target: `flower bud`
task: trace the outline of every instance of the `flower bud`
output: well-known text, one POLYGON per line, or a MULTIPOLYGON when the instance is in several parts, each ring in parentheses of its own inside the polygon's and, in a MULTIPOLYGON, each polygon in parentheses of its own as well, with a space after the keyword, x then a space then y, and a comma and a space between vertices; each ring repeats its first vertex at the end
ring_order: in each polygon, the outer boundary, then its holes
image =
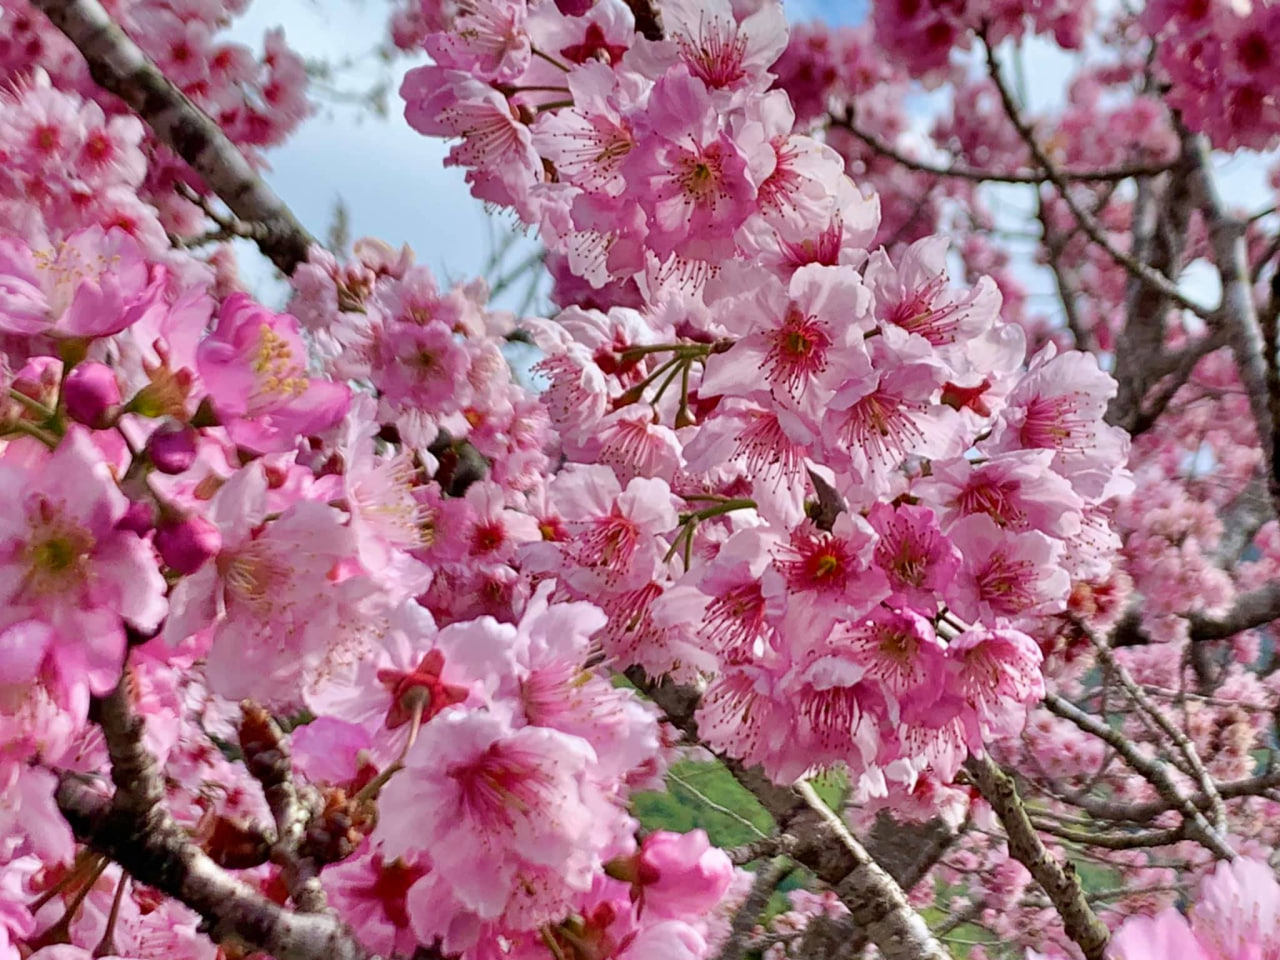
POLYGON ((103 363, 85 362, 75 367, 66 378, 62 395, 67 415, 76 421, 94 429, 103 429, 109 426, 122 398, 114 371, 103 363))
POLYGON ((162 473, 172 475, 181 473, 189 469, 196 459, 199 436, 198 432, 190 426, 176 421, 170 421, 163 424, 151 434, 147 442, 147 454, 154 467, 162 473))
POLYGON ((164 525, 157 529, 153 543, 165 564, 179 574, 186 575, 194 573, 208 560, 218 553, 222 544, 220 531, 210 520, 198 515, 191 515, 164 525))
POLYGON ((148 501, 131 501, 124 514, 116 524, 116 529, 132 531, 140 536, 145 536, 152 528, 154 524, 155 509, 153 504, 148 501))
POLYGON ((17 371, 11 385, 14 390, 50 408, 56 405, 58 392, 62 371, 62 363, 57 358, 40 356, 29 359, 23 367, 17 371))
POLYGON ((645 837, 638 855, 637 879, 643 890, 645 909, 656 916, 670 918, 701 915, 711 910, 728 890, 734 875, 733 864, 724 852, 711 846, 704 831, 696 830, 685 834, 657 831, 645 837))

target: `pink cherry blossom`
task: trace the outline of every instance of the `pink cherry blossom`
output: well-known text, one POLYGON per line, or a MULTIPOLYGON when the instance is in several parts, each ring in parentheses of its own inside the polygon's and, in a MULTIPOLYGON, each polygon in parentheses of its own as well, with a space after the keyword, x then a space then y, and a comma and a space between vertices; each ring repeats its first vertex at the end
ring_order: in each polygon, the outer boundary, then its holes
POLYGON ((893 507, 884 503, 876 503, 867 515, 868 522, 878 535, 874 556, 875 562, 887 576, 892 592, 885 603, 931 613, 937 597, 951 581, 962 562, 959 550, 939 529, 935 514, 928 507, 903 505, 893 507))
POLYGON ((199 372, 216 410, 236 442, 262 454, 290 448, 296 435, 320 433, 343 419, 351 394, 346 386, 308 376, 305 349, 296 319, 287 314, 274 314, 240 294, 225 300, 212 333, 201 342, 197 356, 199 372))
POLYGON ((949 534, 964 558, 962 570, 945 593, 952 607, 964 620, 990 622, 997 618, 1017 618, 1034 612, 1054 612, 1064 607, 1069 587, 1069 576, 1053 562, 1061 554, 1062 544, 1037 531, 1018 533, 1005 532, 985 514, 974 514, 956 523, 949 534))
POLYGON ((553 910, 557 901, 573 890, 585 891, 601 854, 598 817, 604 800, 588 774, 595 755, 585 741, 541 727, 513 728, 501 715, 476 712, 444 712, 427 724, 405 761, 406 769, 385 788, 385 813, 377 832, 388 855, 399 856, 429 849, 434 867, 459 902, 479 918, 493 920, 513 908, 513 882, 524 873, 555 869, 556 884, 542 893, 540 911, 553 910))
POLYGON ((630 188, 636 191, 648 218, 649 232, 645 243, 663 260, 673 254, 684 260, 718 261, 732 250, 732 234, 755 208, 756 186, 749 178, 747 159, 728 132, 719 129, 710 106, 710 95, 703 81, 685 71, 665 75, 651 91, 647 113, 649 125, 623 163, 622 173, 630 188))
POLYGON ((51 246, 33 249, 16 236, 0 237, 0 331, 28 336, 45 335, 86 339, 111 335, 129 327, 155 306, 165 278, 163 269, 148 265, 136 240, 123 230, 88 227, 51 246))
POLYGON ((685 834, 657 831, 646 837, 638 851, 637 882, 640 888, 641 911, 654 916, 674 919, 706 912, 718 903, 728 889, 733 877, 733 866, 723 852, 710 846, 705 831, 696 830, 685 834))
POLYGON ((45 654, 64 691, 85 683, 96 694, 113 688, 124 658, 127 626, 145 634, 155 630, 165 616, 164 584, 151 548, 134 533, 115 529, 128 507, 107 463, 85 428, 72 427, 53 454, 23 464, 11 445, 0 462, 10 492, 0 512, 0 591, 4 598, 8 621, 36 619, 52 627, 45 654))

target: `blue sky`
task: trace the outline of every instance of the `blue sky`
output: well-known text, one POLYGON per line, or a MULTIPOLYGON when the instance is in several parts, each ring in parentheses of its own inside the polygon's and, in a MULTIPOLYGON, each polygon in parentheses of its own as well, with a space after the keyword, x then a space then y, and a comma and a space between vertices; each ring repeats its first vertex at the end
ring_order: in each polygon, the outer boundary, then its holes
MULTIPOLYGON (((461 170, 442 166, 448 144, 416 134, 404 123, 395 91, 400 75, 413 64, 403 61, 395 66, 387 120, 380 120, 364 110, 326 105, 283 147, 272 152, 266 178, 310 229, 322 236, 331 221, 335 202, 341 196, 350 212, 351 237, 374 236, 396 245, 406 243, 445 281, 482 273, 496 240, 511 222, 492 219, 470 195, 461 170)), ((385 76, 386 68, 365 55, 383 41, 385 4, 376 0, 258 0, 232 29, 235 37, 257 49, 267 28, 284 24, 290 44, 306 56, 337 62, 363 56, 364 62, 345 73, 346 86, 370 85, 385 76)), ((1061 102, 1074 60, 1049 42, 1032 38, 1024 51, 1029 70, 1029 99, 1032 110, 1043 110, 1061 102)), ((1228 200, 1252 211, 1268 202, 1273 192, 1265 183, 1265 164, 1255 157, 1241 155, 1220 162, 1220 184, 1228 200)), ((820 18, 833 23, 858 23, 866 17, 869 0, 785 0, 792 21, 820 18)), ((241 260, 246 283, 265 301, 282 304, 285 293, 255 249, 245 243, 241 260)), ((1025 224, 1032 197, 1025 188, 987 187, 1007 225, 1025 224)), ((946 95, 922 94, 911 99, 908 107, 917 144, 925 145, 924 135, 946 95)), ((1045 272, 1028 261, 1019 270, 1041 309, 1053 309, 1053 285, 1045 272)), ((1217 293, 1206 271, 1193 270, 1186 282, 1187 293, 1214 302, 1217 293)), ((513 252, 512 264, 534 246, 524 239, 513 252)), ((523 296, 514 290, 500 304, 514 309, 523 296)))

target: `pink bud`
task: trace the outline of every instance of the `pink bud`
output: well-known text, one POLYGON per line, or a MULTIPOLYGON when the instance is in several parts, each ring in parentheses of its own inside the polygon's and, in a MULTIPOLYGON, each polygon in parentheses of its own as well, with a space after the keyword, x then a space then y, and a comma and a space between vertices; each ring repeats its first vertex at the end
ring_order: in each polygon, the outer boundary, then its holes
POLYGON ((197 457, 198 432, 190 426, 173 420, 163 424, 151 434, 147 442, 147 453, 152 463, 161 473, 173 475, 182 473, 191 467, 197 457))
POLYGON ((566 16, 581 16, 587 13, 591 9, 596 0, 555 0, 556 6, 560 13, 566 16))
POLYGON ((50 407, 55 406, 63 367, 61 361, 54 357, 32 357, 15 375, 12 387, 17 391, 50 407))
POLYGON ((124 514, 116 524, 117 529, 131 531, 142 537, 151 530, 154 524, 154 507, 152 503, 145 501, 131 501, 124 514))
POLYGON ((733 879, 734 866, 724 851, 711 846, 704 831, 696 830, 685 834, 657 831, 645 838, 639 853, 638 881, 641 885, 644 910, 655 916, 672 919, 705 915, 723 898, 733 879))
POLYGON ((103 429, 110 425, 111 416, 122 400, 115 372, 104 364, 95 362, 84 362, 75 367, 67 377, 63 387, 63 399, 67 414, 73 419, 94 429, 103 429))
POLYGON ((169 523, 157 529, 154 541, 155 546, 166 565, 179 574, 186 575, 194 573, 208 560, 217 554, 221 547, 221 536, 217 527, 203 516, 191 515, 174 522, 169 523))

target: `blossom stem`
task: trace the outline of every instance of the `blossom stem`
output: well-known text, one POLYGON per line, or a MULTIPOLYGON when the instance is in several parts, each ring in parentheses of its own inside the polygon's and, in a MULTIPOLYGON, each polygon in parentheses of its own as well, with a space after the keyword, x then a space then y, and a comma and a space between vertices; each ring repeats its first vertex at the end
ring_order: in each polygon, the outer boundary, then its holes
POLYGON ((668 563, 684 541, 684 558, 687 570, 692 560, 692 545, 697 526, 701 521, 742 509, 756 509, 757 505, 754 500, 747 498, 735 498, 723 500, 701 510, 682 516, 680 529, 664 557, 663 564, 668 563))
POLYGON ((539 930, 542 939, 550 951, 557 960, 565 960, 564 954, 554 937, 545 926, 539 930))
POLYGON ((24 394, 14 388, 10 387, 8 393, 10 398, 20 403, 33 413, 46 420, 51 420, 55 415, 55 411, 37 400, 24 394))
POLYGON ((691 515, 690 518, 699 521, 709 519, 738 510, 751 509, 757 509, 758 505, 754 499, 746 498, 732 498, 705 508, 691 515))
POLYGON ((398 772, 404 767, 404 759, 416 741, 421 725, 424 712, 430 701, 430 695, 423 689, 422 696, 415 697, 411 713, 409 735, 397 758, 358 792, 352 800, 357 804, 375 799, 384 785, 398 772))
POLYGON ((70 944, 70 927, 81 907, 96 883, 111 862, 107 858, 101 858, 67 905, 61 917, 49 928, 31 943, 32 946, 38 945, 42 947, 57 944, 70 944))
POLYGON ((730 338, 711 343, 668 343, 626 347, 618 356, 623 363, 632 362, 646 355, 662 352, 673 351, 690 358, 701 358, 712 354, 725 352, 736 343, 730 338))
POLYGON ((641 382, 630 388, 620 395, 614 403, 615 409, 639 402, 642 398, 645 390, 650 386, 661 376, 679 362, 681 358, 677 357, 664 362, 647 376, 641 382))
POLYGON ((531 46, 531 54, 547 62, 566 73, 571 72, 570 67, 535 46, 531 46))
POLYGON ((687 382, 687 373, 691 360, 684 357, 678 357, 667 376, 659 387, 651 402, 655 407, 658 403, 678 374, 683 370, 685 371, 685 377, 687 382))
POLYGON ((114 939, 114 932, 124 894, 130 879, 127 873, 122 872, 116 887, 103 935, 92 954, 93 958, 98 958, 117 955, 117 950, 114 939))
POLYGON ((689 384, 691 363, 686 363, 682 370, 681 397, 674 424, 676 429, 696 424, 696 420, 689 409, 689 384))
POLYGON ((28 435, 38 440, 51 449, 55 449, 58 445, 58 438, 53 434, 35 425, 23 421, 19 421, 11 425, 7 433, 15 433, 28 435))
POLYGON ((539 113, 551 110, 563 108, 572 108, 575 104, 571 98, 566 100, 560 100, 538 105, 537 110, 539 113))
MULTIPOLYGON (((664 564, 669 563, 684 539, 692 540, 693 532, 696 527, 696 522, 691 523, 687 519, 681 526, 679 531, 670 546, 663 559, 664 564)), ((686 547, 685 552, 686 558, 691 551, 691 547, 686 547)))
POLYGON ((546 92, 571 93, 570 89, 565 86, 531 85, 505 85, 501 88, 503 93, 509 96, 515 94, 530 92, 546 92))
POLYGON ((73 867, 35 900, 28 905, 27 909, 30 914, 35 915, 56 896, 86 876, 97 871, 103 858, 95 852, 86 850, 81 853, 73 867))

